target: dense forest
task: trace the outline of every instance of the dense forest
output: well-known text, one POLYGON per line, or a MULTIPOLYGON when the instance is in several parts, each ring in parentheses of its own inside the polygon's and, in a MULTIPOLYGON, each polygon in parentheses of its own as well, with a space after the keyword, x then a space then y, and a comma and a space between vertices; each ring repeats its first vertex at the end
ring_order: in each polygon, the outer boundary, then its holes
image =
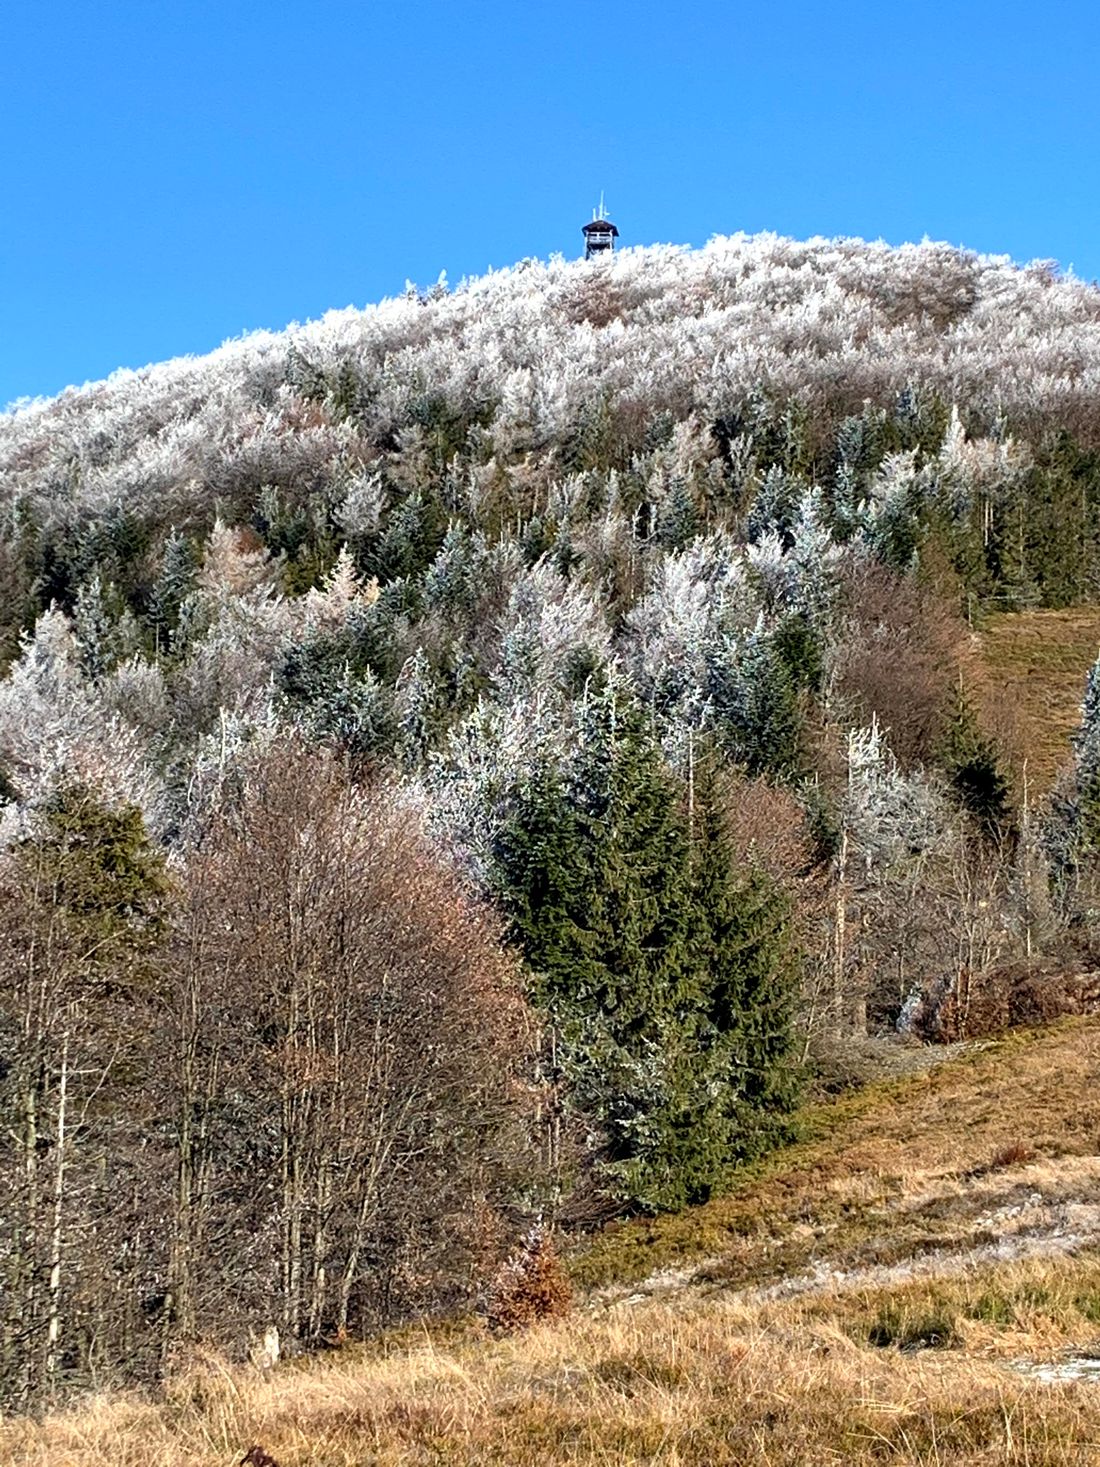
POLYGON ((871 1033, 956 1038, 986 974, 1009 961, 1089 947, 1100 837, 1100 672, 1086 688, 1082 731, 1054 791, 1030 792, 965 678, 967 637, 986 613, 1100 600, 1100 292, 1053 269, 949 249, 758 236, 511 269, 431 289, 14 407, 0 418, 0 932, 0 1394, 22 1406, 89 1382, 153 1375, 196 1340, 239 1351, 267 1328, 314 1347, 425 1311, 475 1304, 518 1238, 702 1200, 787 1133, 799 1088, 825 1054, 871 1033))

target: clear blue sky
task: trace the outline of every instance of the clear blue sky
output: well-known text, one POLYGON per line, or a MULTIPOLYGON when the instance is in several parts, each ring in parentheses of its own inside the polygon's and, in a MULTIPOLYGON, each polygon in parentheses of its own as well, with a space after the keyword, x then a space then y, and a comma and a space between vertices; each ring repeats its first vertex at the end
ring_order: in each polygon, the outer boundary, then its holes
POLYGON ((0 125, 4 212, 0 220, 0 404, 183 352, 201 352, 248 328, 272 327, 402 291, 407 277, 422 285, 557 251, 572 255, 602 187, 625 243, 703 243, 712 233, 768 229, 799 236, 848 233, 897 242, 929 236, 1026 259, 1051 256, 1088 279, 1100 274, 1100 21, 1094 0, 964 0, 893 6, 874 0, 664 4, 561 0, 557 4, 367 0, 7 0, 0 12, 0 125))

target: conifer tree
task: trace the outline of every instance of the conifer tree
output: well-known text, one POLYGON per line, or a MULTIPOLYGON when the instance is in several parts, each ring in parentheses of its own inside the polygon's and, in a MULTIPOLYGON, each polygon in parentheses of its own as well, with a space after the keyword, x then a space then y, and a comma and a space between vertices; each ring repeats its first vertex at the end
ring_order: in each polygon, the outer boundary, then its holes
POLYGON ((397 735, 397 753, 406 771, 413 771, 421 765, 434 742, 442 722, 442 691, 424 648, 418 648, 415 654, 406 662, 398 678, 396 691, 397 735))
POLYGON ((981 733, 973 708, 964 690, 960 685, 953 713, 943 737, 943 765, 958 802, 974 817, 982 836, 995 843, 1010 834, 1012 825, 1008 782, 999 766, 995 744, 981 733))
POLYGON ((712 759, 702 760, 694 778, 692 822, 692 880, 699 962, 710 1048, 709 1068, 721 1099, 721 1149, 718 1176, 733 1160, 755 1157, 787 1134, 786 1118, 797 1094, 797 1070, 792 1051, 792 1018, 797 975, 785 896, 760 868, 738 869, 730 844, 717 771, 712 759))
POLYGON ((455 521, 449 526, 440 549, 435 558, 425 572, 423 584, 425 605, 430 609, 452 616, 471 610, 477 596, 477 588, 474 582, 475 556, 469 532, 462 523, 455 521))
POLYGON ((119 653, 117 608, 112 605, 111 587, 104 588, 98 573, 80 587, 76 600, 73 618, 74 630, 82 669, 89 678, 97 682, 117 663, 119 653))
POLYGON ((782 1074, 789 1043, 790 965, 785 963, 784 915, 763 878, 736 876, 709 807, 693 839, 682 787, 665 766, 641 713, 613 686, 590 696, 580 713, 581 750, 565 769, 548 766, 519 791, 496 846, 496 886, 532 969, 532 994, 559 1025, 575 1103, 599 1123, 607 1140, 603 1168, 610 1189, 621 1198, 648 1209, 673 1208, 707 1197, 734 1161, 762 1149, 789 1097, 790 1083, 782 1074))
POLYGON ((833 514, 833 529, 838 540, 843 543, 851 539, 864 523, 867 496, 866 479, 877 463, 874 448, 865 418, 861 416, 851 416, 843 419, 838 428, 836 444, 837 460, 831 495, 833 514))
POLYGON ((774 648, 771 638, 758 632, 738 654, 712 655, 708 658, 708 696, 712 699, 717 737, 722 748, 752 774, 767 772, 786 775, 797 770, 801 761, 802 720, 794 683, 787 664, 774 648))
POLYGON ((438 502, 426 499, 420 490, 416 490, 399 501, 391 511, 369 557, 372 571, 382 583, 419 575, 433 560, 442 540, 442 534, 437 526, 438 502))
POLYGON ((746 526, 749 539, 754 541, 770 533, 779 534, 785 549, 789 548, 793 541, 793 533, 805 487, 802 482, 774 464, 765 474, 749 513, 746 526))
POLYGON ((356 675, 346 663, 343 671, 320 688, 304 709, 303 722, 315 737, 333 740, 350 754, 357 756, 381 756, 392 752, 396 738, 396 724, 392 693, 380 683, 368 667, 356 675))
POLYGON ((16 1376, 24 1405, 56 1389, 66 1353, 81 1354, 79 1269, 74 1266, 73 1212, 81 1192, 113 1185, 125 1169, 112 1145, 123 1131, 140 1080, 148 1012, 141 1007, 153 984, 152 954, 162 934, 167 886, 164 857, 150 845, 140 813, 132 807, 110 808, 81 783, 65 781, 52 790, 24 837, 0 864, 0 1032, 6 1044, 0 1084, 0 1123, 18 1163, 18 1184, 6 1193, 5 1249, 0 1250, 0 1338, 20 1345, 0 1361, 0 1395, 6 1394, 16 1376))
POLYGON ((605 1173, 613 1192, 646 1207, 674 1205, 682 1161, 676 1155, 690 1139, 675 1119, 684 1097, 675 1093, 676 1061, 693 1008, 689 876, 686 835, 673 779, 664 768, 641 714, 613 686, 590 695, 581 713, 581 749, 567 770, 547 770, 521 792, 497 842, 497 887, 532 970, 532 992, 560 1026, 576 1103, 600 1124, 606 1137, 605 1173))
POLYGON ((682 475, 675 475, 671 481, 665 500, 661 505, 657 517, 655 537, 659 543, 673 551, 682 550, 699 531, 699 513, 688 482, 682 475))

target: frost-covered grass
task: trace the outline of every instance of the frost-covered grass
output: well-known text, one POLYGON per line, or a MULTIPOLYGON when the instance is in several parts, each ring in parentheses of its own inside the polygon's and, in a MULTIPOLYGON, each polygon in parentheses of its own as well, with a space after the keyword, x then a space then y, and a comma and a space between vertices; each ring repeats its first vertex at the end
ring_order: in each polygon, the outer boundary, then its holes
POLYGON ((159 1401, 105 1393, 41 1423, 0 1422, 0 1459, 16 1467, 226 1467, 257 1441, 284 1467, 446 1463, 791 1464, 933 1463, 1085 1467, 1100 1445, 1100 1400, 1092 1383, 1037 1378, 1019 1364, 1087 1351, 1100 1331, 1100 1262, 1092 1233, 1100 1213, 1100 1104, 1095 1098, 1100 1022, 1088 1019, 1010 1038, 904 1080, 882 1084, 808 1113, 805 1140, 746 1178, 734 1196, 671 1219, 611 1229, 576 1262, 577 1278, 601 1284, 569 1318, 513 1338, 492 1338, 476 1325, 400 1336, 281 1367, 270 1377, 202 1357, 176 1375, 159 1401), (1005 1262, 989 1238, 1016 1238, 1022 1252, 1005 1262))

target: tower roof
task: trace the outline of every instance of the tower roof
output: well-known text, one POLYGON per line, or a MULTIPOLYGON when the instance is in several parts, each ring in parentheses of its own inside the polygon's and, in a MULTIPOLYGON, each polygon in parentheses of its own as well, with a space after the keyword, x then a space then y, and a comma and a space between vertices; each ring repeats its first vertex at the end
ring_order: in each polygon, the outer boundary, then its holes
POLYGON ((586 234, 593 233, 608 233, 616 237, 620 234, 617 228, 608 218, 601 218, 592 220, 582 226, 582 232, 586 234))

